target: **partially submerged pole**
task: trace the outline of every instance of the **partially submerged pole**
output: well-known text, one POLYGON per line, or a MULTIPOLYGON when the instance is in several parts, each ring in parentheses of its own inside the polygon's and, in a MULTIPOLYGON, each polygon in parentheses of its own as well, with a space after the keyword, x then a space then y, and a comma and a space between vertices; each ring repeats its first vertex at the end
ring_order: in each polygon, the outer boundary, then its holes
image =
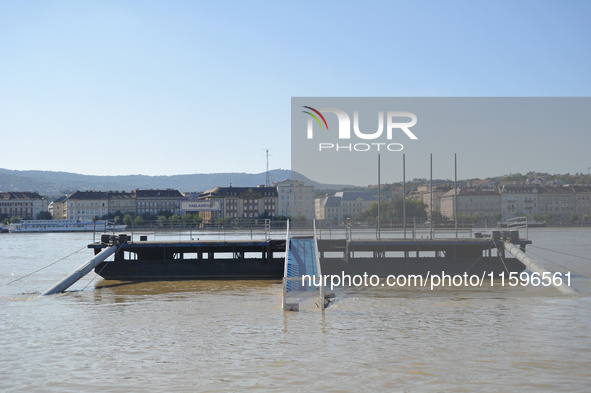
POLYGON ((103 250, 73 272, 42 294, 42 296, 50 295, 63 292, 80 279, 90 272, 96 266, 117 251, 118 245, 112 245, 103 250))
POLYGON ((432 183, 433 179, 432 158, 432 152, 430 155, 430 207, 429 211, 430 231, 430 238, 433 239, 433 228, 434 230, 433 223, 433 215, 432 217, 433 211, 433 187, 432 183))
MULTIPOLYGON (((505 249, 514 256, 521 262, 526 266, 526 268, 533 272, 536 272, 540 274, 547 273, 552 274, 546 268, 537 261, 530 257, 525 254, 519 247, 514 244, 509 242, 505 242, 504 245, 505 249)), ((574 295, 578 292, 575 289, 567 285, 565 285, 563 280, 560 281, 560 285, 556 285, 555 280, 550 280, 553 286, 560 291, 566 294, 574 295)))
POLYGON ((405 154, 403 154, 403 193, 402 197, 403 217, 403 225, 404 239, 406 239, 406 187, 405 166, 405 154))
POLYGON ((455 230, 456 242, 458 239, 458 214, 457 205, 458 207, 457 198, 457 155, 458 154, 454 153, 454 194, 452 211, 454 212, 454 216, 455 230))
POLYGON ((380 170, 380 154, 378 154, 378 206, 377 213, 378 211, 377 220, 377 230, 376 237, 378 241, 380 238, 380 215, 381 195, 381 191, 380 170))

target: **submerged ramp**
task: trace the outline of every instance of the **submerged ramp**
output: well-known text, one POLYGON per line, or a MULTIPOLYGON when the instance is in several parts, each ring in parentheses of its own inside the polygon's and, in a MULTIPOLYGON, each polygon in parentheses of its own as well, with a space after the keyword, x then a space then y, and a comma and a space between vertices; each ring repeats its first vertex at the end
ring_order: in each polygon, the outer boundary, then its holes
POLYGON ((283 309, 290 311, 298 311, 300 301, 313 297, 319 292, 319 299, 317 304, 322 308, 324 307, 324 296, 323 285, 315 286, 307 280, 305 284, 302 277, 306 276, 311 277, 312 282, 319 283, 321 275, 319 263, 316 250, 316 241, 314 237, 288 238, 286 244, 286 256, 285 269, 283 281, 283 309))
MULTIPOLYGON (((530 257, 517 246, 509 242, 505 242, 504 245, 505 249, 514 256, 521 262, 526 266, 526 268, 533 272, 537 272, 541 275, 544 273, 553 274, 544 267, 544 266, 537 261, 530 257)), ((578 292, 575 289, 565 284, 563 280, 560 281, 560 285, 556 285, 555 280, 550 280, 553 286, 560 291, 566 294, 574 295, 578 292)))
POLYGON ((42 296, 50 295, 63 292, 76 282, 87 274, 96 266, 117 251, 118 245, 113 245, 106 248, 77 269, 52 287, 43 293, 42 296))

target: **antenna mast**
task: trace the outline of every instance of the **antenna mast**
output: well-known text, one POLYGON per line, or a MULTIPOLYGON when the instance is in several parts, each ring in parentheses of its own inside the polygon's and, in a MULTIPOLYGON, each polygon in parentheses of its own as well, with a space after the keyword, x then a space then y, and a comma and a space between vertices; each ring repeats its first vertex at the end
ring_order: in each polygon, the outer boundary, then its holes
POLYGON ((266 149, 266 182, 265 184, 267 187, 271 185, 270 175, 269 170, 269 149, 266 149))

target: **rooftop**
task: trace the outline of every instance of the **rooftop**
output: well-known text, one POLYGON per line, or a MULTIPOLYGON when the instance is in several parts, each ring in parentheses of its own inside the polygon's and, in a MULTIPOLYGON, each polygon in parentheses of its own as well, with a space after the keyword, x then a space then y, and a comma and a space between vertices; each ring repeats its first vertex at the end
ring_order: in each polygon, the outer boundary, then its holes
POLYGON ((358 200, 369 201, 377 201, 376 191, 370 190, 365 191, 340 191, 335 193, 335 197, 341 198, 343 202, 344 201, 354 201, 358 200))
POLYGON ((77 191, 68 197, 68 199, 75 200, 97 200, 108 199, 108 194, 107 192, 99 191, 77 191))
POLYGON ((143 190, 137 189, 132 192, 136 198, 149 198, 158 197, 179 198, 183 198, 182 194, 177 190, 173 189, 169 189, 163 190, 157 189, 143 190))
POLYGON ((16 200, 21 199, 19 200, 38 199, 43 199, 38 193, 34 192, 3 192, 5 193, 0 193, 0 199, 5 200, 16 200))
POLYGON ((277 196, 277 187, 272 187, 261 186, 257 187, 218 187, 205 191, 198 199, 205 199, 215 197, 222 197, 235 196, 242 197, 250 195, 259 197, 262 196, 277 196))

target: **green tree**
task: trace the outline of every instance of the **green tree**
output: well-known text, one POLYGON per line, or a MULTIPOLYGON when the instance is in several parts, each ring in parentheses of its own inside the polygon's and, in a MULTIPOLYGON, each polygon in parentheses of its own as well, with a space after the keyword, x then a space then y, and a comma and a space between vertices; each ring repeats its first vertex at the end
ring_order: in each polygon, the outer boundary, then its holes
MULTIPOLYGON (((393 201, 380 201, 380 221, 386 221, 394 219, 401 219, 403 216, 403 199, 397 199, 393 201)), ((427 206, 423 201, 406 198, 406 218, 426 218, 427 214, 426 210, 427 206)), ((358 215, 356 219, 360 221, 364 221, 374 223, 377 221, 378 211, 378 203, 374 202, 370 206, 368 210, 358 215)), ((436 217, 435 211, 433 216, 436 217)))
POLYGON ((145 212, 141 214, 142 218, 146 221, 155 221, 157 220, 157 216, 153 214, 145 212))
POLYGON ((167 217, 164 215, 159 215, 157 218, 158 223, 160 227, 162 227, 166 224, 167 220, 167 217))
POLYGON ((123 223, 127 226, 131 226, 133 221, 131 214, 127 213, 129 214, 125 214, 125 216, 123 218, 123 223))
POLYGON ((502 213, 498 212, 496 213, 495 213, 493 217, 496 222, 500 222, 502 219, 502 213))
POLYGON ((225 217, 223 218, 219 218, 215 221, 216 225, 221 226, 227 226, 230 224, 231 220, 231 218, 229 217, 225 217))
POLYGON ((162 210, 158 211, 158 216, 165 216, 166 220, 167 219, 174 214, 173 213, 173 212, 169 210, 162 210))
POLYGON ((183 221, 184 226, 189 226, 193 221, 193 214, 191 213, 187 213, 181 217, 182 223, 183 221))
POLYGON ((10 218, 10 223, 20 223, 22 221, 21 217, 17 216, 10 218))
POLYGON ((133 221, 134 226, 137 227, 142 227, 144 224, 144 220, 142 216, 136 216, 134 220, 133 221))
POLYGON ((113 220, 115 224, 119 224, 121 221, 121 216, 117 215, 113 218, 113 220))
POLYGON ((307 220, 305 216, 306 215, 298 215, 292 218, 294 225, 297 225, 302 226, 307 224, 307 220))
POLYGON ((193 217, 193 222, 198 226, 202 224, 203 218, 198 214, 194 214, 193 217))
POLYGON ((572 214, 570 218, 571 224, 575 224, 578 220, 579 218, 577 214, 572 214))
POLYGON ((435 220, 446 220, 446 218, 442 215, 443 214, 439 211, 434 210, 432 213, 432 218, 435 220))
POLYGON ((47 211, 42 211, 38 213, 36 217, 37 220, 49 220, 53 219, 52 214, 47 211))
POLYGON ((172 214, 168 219, 170 222, 171 226, 177 226, 179 222, 179 216, 176 214, 172 214))
MULTIPOLYGON (((427 204, 420 200, 406 198, 406 218, 412 218, 414 217, 419 218, 427 218, 427 204)), ((394 202, 394 208, 393 213, 395 217, 402 218, 403 216, 403 199, 396 199, 394 202)))

